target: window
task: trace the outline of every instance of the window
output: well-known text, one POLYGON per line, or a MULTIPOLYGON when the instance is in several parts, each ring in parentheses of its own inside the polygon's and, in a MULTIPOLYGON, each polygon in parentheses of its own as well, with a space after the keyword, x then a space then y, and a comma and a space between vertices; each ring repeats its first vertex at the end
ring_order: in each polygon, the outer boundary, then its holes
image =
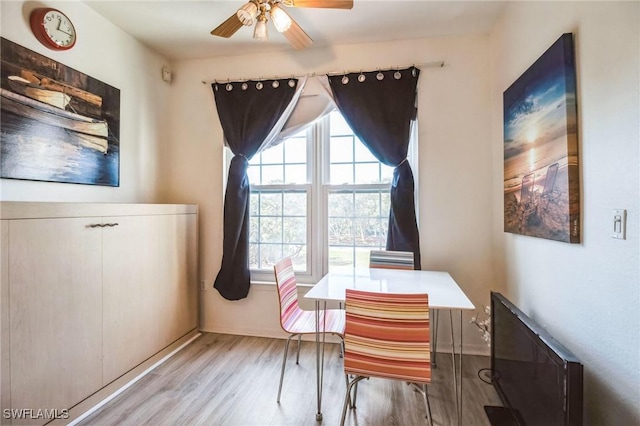
POLYGON ((369 250, 385 248, 390 204, 389 197, 393 168, 380 163, 353 133, 339 112, 335 111, 310 128, 255 156, 249 163, 248 174, 251 187, 250 228, 250 267, 253 280, 273 281, 273 265, 283 257, 291 255, 299 282, 315 282, 328 270, 368 266, 369 250))

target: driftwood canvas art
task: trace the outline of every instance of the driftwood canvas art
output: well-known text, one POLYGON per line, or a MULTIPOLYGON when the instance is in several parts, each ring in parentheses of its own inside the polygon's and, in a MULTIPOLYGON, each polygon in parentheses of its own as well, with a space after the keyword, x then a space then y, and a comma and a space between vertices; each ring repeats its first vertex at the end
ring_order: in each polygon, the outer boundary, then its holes
POLYGON ((119 186, 119 150, 120 90, 58 62, 34 52, 1 37, 0 95, 0 177, 5 178, 112 186, 119 186))
POLYGON ((564 34, 528 69, 504 92, 504 231, 513 233, 573 243, 580 243, 580 197, 579 191, 576 75, 572 34, 564 34))

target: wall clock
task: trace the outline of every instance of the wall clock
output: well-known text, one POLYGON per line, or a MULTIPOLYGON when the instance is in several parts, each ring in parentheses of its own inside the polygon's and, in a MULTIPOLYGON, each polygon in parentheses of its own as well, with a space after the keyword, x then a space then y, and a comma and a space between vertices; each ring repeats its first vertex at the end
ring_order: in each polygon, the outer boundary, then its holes
POLYGON ((30 15, 30 25, 32 31, 40 43, 53 50, 66 50, 70 49, 75 45, 76 39, 76 31, 70 19, 63 13, 57 9, 49 8, 35 8, 30 15))

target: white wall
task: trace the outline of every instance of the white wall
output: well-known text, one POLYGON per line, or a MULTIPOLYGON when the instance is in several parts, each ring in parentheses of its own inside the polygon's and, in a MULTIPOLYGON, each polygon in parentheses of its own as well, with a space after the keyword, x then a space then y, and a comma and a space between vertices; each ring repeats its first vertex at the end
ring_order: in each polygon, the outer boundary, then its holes
POLYGON ((161 81, 161 68, 167 61, 106 20, 83 3, 76 1, 40 2, 1 1, 0 34, 7 39, 86 74, 119 89, 121 97, 120 126, 120 188, 58 183, 50 183, 4 179, 0 179, 0 200, 27 201, 127 202, 156 202, 160 191, 159 180, 165 172, 159 154, 159 148, 168 134, 166 117, 169 92, 169 85, 161 81), (66 13, 75 25, 78 36, 77 44, 70 51, 58 52, 50 50, 39 43, 33 35, 29 26, 29 14, 34 8, 44 6, 55 7, 66 13))
POLYGON ((493 179, 494 223, 497 263, 506 288, 506 295, 573 352, 584 364, 585 425, 627 425, 640 424, 640 231, 638 224, 640 205, 639 147, 640 135, 640 6, 639 2, 515 2, 510 4, 491 34, 492 79, 491 83, 494 173, 493 179), (564 32, 574 32, 577 65, 580 167, 582 206, 582 244, 574 245, 502 233, 502 92, 525 70, 564 32), (613 208, 623 208, 628 210, 627 240, 610 239, 612 226, 610 215, 613 208))
MULTIPOLYGON (((186 61, 174 64, 175 77, 172 98, 171 126, 173 144, 166 152, 172 162, 168 196, 176 202, 197 200, 200 206, 200 276, 207 281, 208 291, 201 293, 201 328, 209 331, 270 336, 279 335, 277 295, 273 286, 254 285, 247 300, 232 302, 224 300, 212 286, 221 263, 223 194, 223 137, 211 90, 203 81, 297 75, 338 70, 364 70, 445 60, 445 68, 424 69, 419 80, 419 216, 423 268, 448 270, 478 307, 488 303, 489 289, 493 282, 491 229, 492 213, 488 36, 475 37, 431 39, 343 46, 257 55, 186 61)), ((487 347, 476 330, 467 325, 466 350, 487 353, 487 347)), ((447 349, 447 328, 441 330, 441 349, 447 349)))

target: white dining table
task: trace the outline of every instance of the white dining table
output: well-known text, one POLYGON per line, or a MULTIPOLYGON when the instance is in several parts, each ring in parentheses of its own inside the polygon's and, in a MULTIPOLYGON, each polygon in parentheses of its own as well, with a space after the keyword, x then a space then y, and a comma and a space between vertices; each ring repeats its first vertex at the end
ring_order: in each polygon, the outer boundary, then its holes
MULTIPOLYGON (((448 310, 451 324, 452 356, 454 387, 458 425, 462 422, 462 331, 463 327, 462 312, 476 308, 448 272, 415 270, 354 268, 342 271, 332 272, 326 275, 305 294, 304 298, 315 302, 316 322, 317 406, 316 421, 322 421, 322 412, 321 408, 324 365, 324 353, 325 335, 319 328, 319 316, 326 307, 328 302, 338 302, 343 303, 345 299, 346 289, 355 289, 374 292, 411 294, 420 293, 426 293, 429 297, 429 308, 435 311, 436 319, 440 310, 448 310), (459 343, 459 375, 455 359, 456 354, 454 334, 453 311, 459 311, 460 338, 459 343)), ((432 334, 432 350, 434 350, 437 337, 437 321, 432 334)))

